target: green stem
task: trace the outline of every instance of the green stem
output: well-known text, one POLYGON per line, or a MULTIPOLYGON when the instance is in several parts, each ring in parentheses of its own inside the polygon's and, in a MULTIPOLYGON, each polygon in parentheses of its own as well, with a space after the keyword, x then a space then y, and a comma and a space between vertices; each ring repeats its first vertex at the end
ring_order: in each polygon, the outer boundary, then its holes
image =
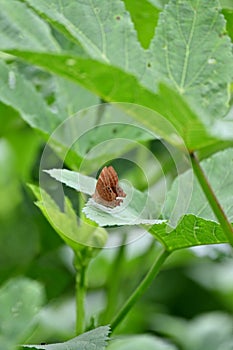
POLYGON ((120 310, 116 316, 111 323, 111 327, 112 333, 115 329, 121 322, 130 310, 132 307, 142 295, 152 282, 153 280, 159 272, 162 265, 168 256, 169 256, 170 252, 163 250, 156 260, 147 274, 139 285, 120 310))
POLYGON ((233 228, 227 217, 216 196, 203 170, 196 156, 192 152, 191 157, 191 159, 194 172, 205 195, 212 209, 222 228, 231 245, 233 246, 233 228))
POLYGON ((84 332, 85 322, 85 305, 86 283, 86 267, 84 266, 77 270, 76 279, 76 335, 82 334, 84 332))

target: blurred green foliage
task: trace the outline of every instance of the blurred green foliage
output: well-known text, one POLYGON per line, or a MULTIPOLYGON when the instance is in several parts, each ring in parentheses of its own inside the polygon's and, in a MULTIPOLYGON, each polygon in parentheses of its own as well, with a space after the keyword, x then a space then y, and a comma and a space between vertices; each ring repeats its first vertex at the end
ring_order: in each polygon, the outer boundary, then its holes
MULTIPOLYGON (((1 53, 4 63, 12 74, 10 83, 14 85, 14 74, 23 78, 17 105, 13 108, 6 90, 1 93, 4 97, 0 105, 0 299, 0 341, 6 336, 16 338, 12 344, 4 344, 5 348, 24 342, 30 343, 53 342, 62 342, 75 336, 75 271, 73 265, 73 252, 64 243, 34 204, 35 199, 26 183, 38 183, 41 159, 48 136, 60 122, 81 109, 103 102, 100 97, 93 94, 92 80, 87 80, 92 92, 88 91, 74 83, 21 61, 18 58, 1 53), (39 291, 38 306, 41 310, 34 319, 35 312, 26 312, 20 323, 23 329, 19 329, 16 335, 7 331, 15 324, 5 327, 3 319, 5 311, 9 318, 19 292, 26 298, 27 294, 22 288, 28 289, 30 298, 39 291), (31 98, 34 102, 28 115, 26 107, 31 98), (36 126, 32 123, 37 115, 36 126), (3 309, 5 303, 9 306, 3 309)), ((126 350, 144 347, 168 350, 178 349, 191 350, 229 350, 233 348, 233 266, 232 251, 225 245, 180 250, 174 253, 169 259, 158 277, 117 330, 116 337, 108 348, 126 350), (125 338, 117 340, 117 334, 124 334, 125 338), (127 335, 132 333, 137 335, 133 337, 127 335)), ((108 229, 110 242, 116 238, 125 244, 120 248, 107 248, 102 251, 91 261, 87 274, 88 287, 86 325, 91 329, 96 325, 99 317, 109 323, 112 317, 146 274, 161 247, 147 234, 132 243, 130 235, 135 228, 114 228, 108 229), (109 310, 103 312, 107 304, 109 310), (127 238, 131 243, 127 245, 127 238)), ((137 36, 143 47, 147 48, 153 35, 153 30, 157 23, 157 16, 162 10, 164 1, 145 1, 145 6, 139 1, 135 2, 124 0, 126 8, 129 12, 137 32, 137 36), (147 25, 143 26, 145 20, 147 25)), ((146 147, 160 159, 169 187, 177 174, 174 164, 170 161, 166 150, 160 141, 142 138, 139 143, 146 147)), ((125 177, 131 180, 135 187, 143 190, 147 187, 139 169, 132 164, 127 168, 124 162, 119 160, 117 164, 120 170, 120 177, 125 177)), ((53 28, 52 32, 64 50, 83 51, 80 47, 53 28)), ((233 7, 228 5, 222 10, 227 22, 227 32, 232 39, 233 7)), ((159 172, 153 176, 148 176, 152 184, 158 183, 156 190, 159 198, 161 185, 159 172)), ((142 158, 146 168, 150 169, 150 163, 140 152, 136 152, 136 159, 142 158)), ((78 202, 77 193, 65 189, 74 204, 78 202)), ((51 153, 51 158, 57 159, 60 155, 55 146, 51 153)), ((68 164, 74 166, 77 159, 70 157, 68 164)), ((104 79, 103 89, 110 84, 109 80, 104 79)), ((92 171, 96 170, 96 164, 91 160, 92 171)), ((132 85, 123 87, 131 93, 132 85)), ((108 94, 108 90, 101 91, 101 95, 108 94)), ((47 45, 53 46, 52 34, 51 41, 47 45)), ((2 86, 6 86, 2 75, 2 86)), ((135 151, 128 148, 126 153, 135 151)), ((47 33, 45 23, 43 29, 47 33)), ((100 117, 97 113, 95 121, 100 117)))

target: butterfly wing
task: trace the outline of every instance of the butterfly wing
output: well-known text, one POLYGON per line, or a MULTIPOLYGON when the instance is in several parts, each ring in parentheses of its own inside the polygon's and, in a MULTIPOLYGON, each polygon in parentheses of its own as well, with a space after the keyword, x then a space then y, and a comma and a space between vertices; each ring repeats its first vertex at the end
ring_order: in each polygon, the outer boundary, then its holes
POLYGON ((108 172, 110 179, 110 183, 113 190, 116 194, 117 197, 125 197, 126 195, 123 190, 119 185, 119 181, 118 176, 116 172, 112 166, 109 166, 108 168, 108 172))
POLYGON ((119 198, 117 200, 116 197, 125 197, 126 195, 119 185, 118 182, 118 177, 116 172, 112 166, 108 166, 110 167, 104 167, 100 173, 99 177, 97 181, 95 192, 93 196, 93 199, 98 203, 105 205, 105 206, 114 207, 118 206, 123 200, 119 198))
POLYGON ((114 191, 114 180, 112 177, 112 176, 107 167, 104 167, 101 172, 98 179, 96 186, 96 191, 97 191, 99 196, 106 201, 111 201, 115 200, 116 196, 116 194, 114 191))

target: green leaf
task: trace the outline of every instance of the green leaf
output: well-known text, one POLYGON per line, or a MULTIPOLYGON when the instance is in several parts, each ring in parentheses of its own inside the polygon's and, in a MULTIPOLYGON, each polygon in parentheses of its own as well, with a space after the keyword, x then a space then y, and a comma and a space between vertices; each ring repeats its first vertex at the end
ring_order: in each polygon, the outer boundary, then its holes
POLYGON ((175 343, 179 344, 181 349, 196 350, 217 350, 221 349, 228 350, 232 350, 232 334, 233 320, 230 314, 217 311, 201 314, 190 320, 173 317, 164 314, 160 314, 154 317, 154 323, 153 331, 160 334, 166 334, 170 339, 174 339, 175 343))
MULTIPOLYGON (((167 82, 173 86, 181 95, 187 96, 188 100, 198 113, 204 123, 210 126, 214 120, 219 119, 226 113, 229 100, 228 86, 233 78, 233 65, 232 46, 229 38, 225 34, 225 22, 223 17, 220 13, 219 5, 217 0, 196 1, 190 0, 183 0, 178 2, 170 1, 161 14, 156 31, 156 35, 150 48, 154 54, 151 58, 152 65, 159 76, 160 80, 167 82)), ((189 122, 185 125, 189 128, 189 122)))
POLYGON ((102 326, 90 331, 85 333, 66 342, 47 345, 24 345, 24 348, 32 348, 46 350, 84 350, 88 349, 103 350, 105 349, 107 345, 108 335, 110 331, 110 330, 109 326, 102 326))
MULTIPOLYGON (((23 52, 14 53, 34 64, 37 64, 50 71, 78 82, 108 101, 116 101, 136 103, 136 106, 125 104, 125 110, 135 119, 155 133, 163 137, 171 143, 183 147, 183 140, 178 140, 181 136, 189 149, 197 149, 218 142, 218 139, 211 136, 204 126, 182 97, 170 88, 164 85, 160 87, 159 95, 154 94, 140 85, 140 84, 134 76, 125 73, 117 68, 95 61, 78 57, 66 55, 34 54, 23 52), (144 106, 149 108, 144 109, 138 105, 144 106), (104 79, 105 84, 101 84, 104 79), (173 129, 172 125, 176 126, 173 129), (187 124, 190 126, 188 129, 187 124)), ((122 102, 119 107, 124 107, 122 102)))
POLYGON ((160 8, 158 9, 163 9, 163 7, 167 4, 169 0, 148 0, 148 2, 149 2, 155 7, 160 8))
POLYGON ((91 225, 83 223, 78 226, 77 216, 73 208, 71 203, 67 197, 65 197, 64 202, 64 211, 63 213, 55 202, 49 195, 46 191, 36 186, 30 185, 29 186, 38 200, 36 204, 40 209, 51 225, 55 230, 68 245, 76 252, 83 250, 87 246, 102 248, 106 244, 107 235, 106 231, 102 228, 94 227, 91 225))
MULTIPOLYGON (((62 137, 57 133, 53 133, 56 129, 69 115, 69 113, 74 114, 81 108, 97 102, 97 98, 89 92, 78 86, 66 80, 60 79, 62 78, 56 80, 56 97, 60 101, 55 105, 53 107, 53 113, 52 111, 45 101, 41 93, 37 91, 31 81, 27 80, 25 76, 21 74, 15 69, 8 65, 4 62, 0 60, 0 79, 2 88, 0 94, 0 101, 18 111, 23 119, 32 127, 37 129, 48 135, 54 135, 50 140, 50 145, 58 153, 61 158, 67 154, 67 145, 69 145, 69 140, 67 136, 63 134, 62 137), (74 103, 74 100, 76 94, 76 99, 74 103)), ((69 164, 73 166, 81 163, 82 159, 77 153, 71 151, 69 154, 69 164)))
POLYGON ((168 343, 167 341, 155 336, 144 334, 146 335, 122 336, 121 335, 121 339, 114 339, 112 340, 107 348, 109 350, 140 350, 144 348, 148 350, 177 350, 176 346, 168 343))
POLYGON ((232 3, 232 8, 230 9, 225 9, 222 11, 227 22, 226 24, 226 28, 229 36, 230 36, 232 41, 233 41, 233 5, 232 3))
POLYGON ((8 140, 4 138, 0 138, 0 155, 1 153, 0 161, 0 168, 5 170, 0 172, 0 190, 1 194, 0 213, 0 219, 3 219, 9 215, 19 204, 21 200, 21 195, 19 183, 17 175, 16 159, 16 156, 12 147, 8 140))
POLYGON ((48 25, 31 11, 26 5, 19 1, 11 0, 13 1, 0 0, 1 14, 0 28, 1 36, 1 49, 26 49, 29 51, 34 51, 41 52, 52 51, 57 52, 59 51, 59 47, 51 33, 48 25))
POLYGON ((126 198, 122 204, 118 207, 112 209, 96 203, 93 199, 89 199, 86 205, 83 209, 83 211, 88 218, 96 222, 100 226, 125 225, 136 225, 145 224, 147 225, 158 224, 165 221, 157 219, 158 215, 155 211, 155 203, 151 202, 150 198, 148 198, 148 195, 134 189, 132 194, 130 192, 130 188, 122 185, 122 187, 127 196, 132 196, 128 202, 126 198))
POLYGON ((0 100, 5 104, 12 107, 19 112, 21 116, 30 126, 38 129, 42 131, 50 134, 58 124, 59 122, 58 116, 51 111, 40 94, 35 88, 31 82, 26 80, 24 76, 23 76, 15 70, 12 70, 7 64, 0 60, 0 77, 1 85, 0 100))
POLYGON ((11 350, 28 336, 29 332, 32 331, 34 317, 38 312, 44 300, 44 292, 41 286, 38 282, 20 278, 16 278, 7 282, 0 290, 0 317, 1 331, 0 338, 1 348, 5 350, 11 350))
MULTIPOLYGON (((194 177, 192 192, 190 190, 192 175, 191 169, 178 177, 174 182, 165 202, 164 217, 169 219, 171 224, 164 223, 160 225, 154 225, 149 231, 170 251, 199 245, 212 244, 229 243, 226 238, 211 209, 199 184, 194 177), (191 196, 189 205, 184 214, 184 207, 183 203, 186 203, 188 194, 192 195, 191 196), (179 194, 179 202, 177 207, 177 200, 179 194), (182 188, 178 185, 181 180, 182 188)), ((213 190, 225 212, 230 222, 233 222, 232 190, 233 184, 233 149, 229 149, 216 154, 201 163, 203 169, 213 190)))
POLYGON ((221 7, 227 9, 233 9, 233 4, 231 0, 220 0, 221 7))
MULTIPOLYGON (((141 80, 143 72, 144 81, 148 79, 152 73, 150 68, 146 74, 146 60, 144 56, 142 59, 142 66, 139 64, 141 55, 138 51, 139 44, 137 44, 136 35, 129 17, 125 12, 121 1, 116 1, 112 7, 106 4, 107 8, 103 7, 103 2, 94 8, 90 5, 78 4, 71 3, 70 6, 59 7, 56 3, 37 2, 30 0, 30 5, 35 6, 37 10, 51 20, 61 22, 63 27, 66 26, 66 30, 71 31, 72 38, 77 37, 84 46, 91 51, 89 54, 92 58, 98 59, 102 59, 104 48, 96 40, 96 36, 106 36, 106 50, 109 49, 108 54, 107 65, 97 61, 73 55, 60 56, 48 54, 42 54, 29 52, 27 47, 13 50, 11 52, 28 60, 32 63, 38 64, 51 71, 80 83, 90 90, 96 93, 108 101, 121 101, 137 103, 153 109, 173 122, 174 114, 182 120, 178 124, 178 131, 182 131, 184 122, 189 117, 195 120, 195 125, 192 124, 192 128, 197 130, 196 135, 200 135, 199 141, 205 139, 207 144, 214 141, 202 136, 207 136, 205 131, 197 118, 183 102, 181 98, 178 94, 172 94, 171 90, 169 98, 168 96, 169 90, 163 91, 160 96, 155 95, 141 86, 134 76, 129 75, 132 73, 141 80), (86 26, 86 22, 83 18, 82 13, 84 10, 91 13, 94 18, 92 25, 86 26), (115 22, 118 16, 123 15, 125 23, 123 32, 121 32, 115 22), (106 32, 101 29, 101 20, 105 22, 103 28, 106 28, 106 10, 108 15, 110 30, 106 32), (74 14, 81 17, 79 21, 81 28, 76 28, 73 24, 74 18, 77 26, 77 20, 74 14), (83 36, 83 32, 93 44, 94 48, 93 50, 83 36), (123 41, 121 35, 128 37, 127 42, 129 46, 122 45, 123 41), (99 9, 100 22, 96 21, 97 16, 94 11, 99 9), (168 98, 170 101, 171 95, 173 103, 167 104, 168 98), (109 62, 113 65, 121 68, 121 70, 109 65, 109 62), (125 62, 126 56, 124 55, 127 51, 127 62, 125 62), (121 60, 118 56, 118 52, 120 54, 121 60), (115 49, 117 46, 117 55, 115 49)), ((153 121, 149 123, 141 116, 137 118, 146 125, 152 126, 153 130, 159 130, 166 139, 170 139, 167 130, 163 130, 161 121, 158 128, 155 116, 153 121)), ((188 145, 192 148, 195 148, 189 134, 185 133, 188 145)), ((151 82, 148 83, 148 89, 151 89, 151 82)))
MULTIPOLYGON (((103 1, 93 8, 88 4, 86 8, 87 13, 92 13, 94 25, 88 25, 81 20, 82 29, 73 26, 74 16, 80 16, 79 12, 70 13, 79 5, 83 12, 84 6, 83 2, 79 4, 72 4, 60 8, 54 3, 40 3, 30 0, 40 13, 53 23, 59 23, 59 29, 65 34, 69 33, 69 39, 79 40, 88 52, 90 58, 82 55, 78 55, 76 49, 71 53, 45 53, 28 51, 28 46, 17 48, 17 41, 14 49, 5 50, 32 63, 40 66, 49 71, 72 80, 83 85, 83 86, 107 101, 117 101, 135 103, 149 108, 155 111, 153 118, 147 110, 146 117, 142 114, 140 109, 133 111, 133 117, 171 143, 180 146, 180 142, 177 143, 177 136, 183 138, 189 150, 197 150, 208 146, 210 150, 215 151, 220 144, 221 136, 225 137, 222 132, 215 137, 211 136, 211 130, 203 124, 209 125, 210 117, 200 118, 196 112, 191 109, 186 100, 187 94, 181 96, 179 88, 176 92, 162 84, 156 94, 159 78, 169 83, 169 79, 163 78, 165 65, 157 66, 152 64, 152 59, 158 55, 164 55, 158 49, 161 45, 150 49, 150 57, 145 58, 141 48, 138 50, 136 35, 128 14, 123 11, 122 2, 118 1, 105 9, 103 1), (102 23, 107 10, 109 14, 113 14, 117 8, 124 12, 124 34, 120 31, 114 19, 107 18, 110 22, 108 29, 102 23), (118 60, 118 53, 122 51, 122 35, 129 36, 124 51, 127 55, 118 60), (102 42, 95 45, 94 39, 98 36, 107 37, 106 46, 109 50, 103 50, 102 42), (90 48, 83 38, 83 32, 95 47, 90 48), (165 122, 167 120, 177 129, 174 134, 165 122), (97 7, 99 11, 100 23, 96 19, 95 11, 97 7), (103 51, 109 55, 108 60, 103 59, 103 51), (128 63, 124 62, 126 56, 128 63), (57 17, 52 20, 52 16, 57 17)), ((210 76, 213 72, 213 64, 207 64, 209 69, 203 75, 206 80, 201 79, 202 87, 209 83, 212 90, 207 95, 214 96, 212 100, 225 104, 226 100, 226 81, 231 75, 231 64, 219 65, 222 61, 222 56, 226 55, 228 63, 232 60, 229 41, 225 36, 220 37, 224 47, 220 45, 217 52, 221 57, 217 59, 217 78, 222 75, 222 80, 217 80, 216 86, 210 84, 210 76)), ((216 11, 216 16, 219 26, 217 33, 215 26, 212 34, 216 39, 222 32, 222 17, 216 11)), ((171 14, 171 23, 174 23, 174 6, 171 2, 168 8, 173 10, 165 10, 163 17, 168 18, 171 14)), ((180 54, 179 67, 174 68, 177 73, 182 71, 185 51, 174 50, 180 54)), ((189 75, 190 80, 194 79, 196 92, 198 91, 198 83, 195 79, 196 71, 190 70, 189 75)), ((188 16, 183 25, 192 23, 192 11, 187 11, 188 16)), ((210 11, 206 10, 210 19, 215 10, 210 5, 210 11)), ((203 33, 197 29, 198 42, 202 39, 203 33)), ((172 33, 177 32, 175 36, 177 40, 184 39, 179 37, 179 32, 172 28, 172 33)), ((182 6, 189 6, 188 0, 183 0, 182 6)), ((160 32, 154 39, 159 41, 164 39, 156 39, 160 32)), ((193 49, 198 51, 199 45, 193 49)), ((232 134, 226 137, 232 139, 232 134)), ((197 100, 199 105, 199 98, 197 93, 197 100)), ((10 21, 9 26, 14 26, 10 21)), ((226 142, 225 147, 230 146, 226 142)))
POLYGON ((54 77, 55 93, 56 104, 53 107, 57 109, 57 113, 61 121, 65 120, 66 118, 72 116, 79 111, 85 108, 95 105, 99 103, 98 97, 94 95, 87 90, 76 84, 66 79, 58 77, 54 77))
MULTIPOLYGON (((0 98, 5 103, 11 106, 19 111, 24 119, 32 126, 49 134, 51 134, 58 125, 70 115, 75 113, 81 108, 97 102, 95 97, 80 87, 70 82, 60 78, 55 81, 57 86, 56 93, 57 102, 53 108, 57 111, 53 113, 45 103, 41 95, 35 89, 31 82, 25 79, 25 77, 16 72, 12 71, 6 64, 2 62, 2 66, 0 64, 0 72, 2 67, 2 76, 4 88, 0 94, 0 98), (14 87, 9 84, 9 78, 14 79, 14 87), (25 100, 25 93, 29 98, 25 100), (74 98, 77 93, 77 99, 74 98)), ((90 148, 108 139, 112 136, 115 138, 124 138, 136 140, 147 140, 155 137, 151 133, 147 132, 141 128, 129 125, 133 120, 128 117, 126 113, 122 113, 121 119, 126 122, 121 125, 118 123, 113 124, 114 118, 110 115, 113 113, 114 107, 109 106, 105 108, 100 106, 83 112, 76 116, 77 126, 77 130, 83 130, 83 135, 73 146, 74 153, 73 160, 68 163, 73 167, 81 163, 82 159, 79 155, 81 151, 82 156, 86 156, 86 152, 89 152, 90 148), (96 123, 98 123, 98 112, 103 113, 101 116, 101 127, 97 128, 96 123), (96 121, 93 116, 96 112, 96 121), (82 122, 85 117, 85 123, 82 122), (104 112, 106 108, 107 112, 104 112)), ((54 132, 53 137, 54 141, 50 143, 61 157, 67 153, 67 147, 70 142, 70 133, 67 138, 67 132, 62 134, 54 132)), ((124 152, 129 150, 129 146, 126 146, 124 142, 118 142, 119 147, 108 147, 108 153, 113 157, 119 156, 124 152)), ((90 170, 96 169, 96 165, 101 162, 103 155, 102 153, 88 161, 90 170)), ((68 121, 65 125, 69 127, 74 139, 79 136, 78 131, 74 134, 73 119, 68 121)), ((104 155, 108 154, 106 146, 104 155)), ((117 114, 116 107, 114 113, 117 114)), ((118 118, 120 113, 118 110, 118 118)))
MULTIPOLYGON (((157 219, 159 212, 157 207, 156 209, 156 204, 151 200, 147 193, 143 193, 131 187, 124 183, 120 183, 127 196, 119 207, 113 208, 109 208, 96 203, 93 199, 89 199, 83 211, 88 218, 94 221, 100 226, 123 225, 128 225, 151 224, 164 222, 157 219)), ((96 179, 88 177, 76 172, 69 171, 65 169, 52 169, 46 171, 49 175, 61 182, 81 192, 91 195, 95 192, 96 179)))
MULTIPOLYGON (((14 51, 13 53, 32 63, 40 66, 49 71, 77 82, 81 84, 92 92, 97 94, 107 101, 117 101, 134 103, 138 106, 129 105, 125 105, 127 112, 144 126, 148 128, 171 143, 183 147, 183 139, 188 149, 195 150, 200 149, 207 146, 219 144, 220 137, 214 137, 210 134, 210 130, 205 127, 188 105, 184 98, 167 86, 161 84, 159 94, 155 94, 143 87, 135 77, 120 70, 120 69, 95 61, 89 59, 85 59, 72 55, 57 55, 33 53, 14 51), (142 110, 139 105, 149 107, 142 110), (101 84, 104 79, 105 84, 101 84)), ((125 104, 121 103, 121 109, 125 104)), ((226 148, 229 143, 226 142, 226 148)))
MULTIPOLYGON (((22 200, 12 213, 5 213, 4 217, 0 217, 0 225, 1 229, 0 240, 0 284, 16 274, 24 274, 35 260, 36 260, 42 249, 41 246, 41 236, 39 235, 38 220, 29 209, 30 207, 25 195, 22 200)), ((8 188, 8 195, 14 202, 14 196, 16 196, 16 191, 12 192, 8 188)), ((4 201, 4 193, 1 189, 1 201, 4 201)), ((42 229, 48 232, 48 227, 44 226, 42 229)))
POLYGON ((175 229, 164 223, 159 225, 154 225, 150 228, 149 232, 153 235, 164 245, 167 250, 171 252, 175 250, 196 246, 211 244, 229 243, 219 224, 213 221, 205 220, 194 215, 189 214, 182 217, 175 229))
POLYGON ((82 46, 84 50, 90 58, 120 67, 126 71, 132 72, 138 76, 143 76, 145 69, 145 54, 137 40, 137 36, 129 15, 125 10, 123 2, 119 0, 112 2, 105 0, 95 0, 91 2, 84 2, 80 0, 68 2, 61 0, 59 3, 55 0, 48 2, 44 1, 24 0, 31 6, 71 40, 82 46))
MULTIPOLYGON (((81 166, 82 172, 90 173, 99 168, 100 164, 104 164, 109 160, 118 158, 126 154, 132 150, 136 151, 141 147, 141 142, 150 140, 155 138, 155 134, 135 123, 133 119, 125 112, 119 109, 115 104, 111 105, 105 103, 98 106, 95 106, 87 111, 76 116, 77 122, 75 129, 79 130, 79 134, 76 138, 77 140, 72 145, 72 149, 83 157, 83 161, 81 166)), ((70 128, 74 128, 72 124, 70 128)))
MULTIPOLYGON (((216 219, 198 182, 194 177, 192 192, 190 192, 190 183, 192 176, 192 170, 189 170, 176 179, 173 184, 171 189, 168 194, 165 204, 164 211, 164 218, 170 218, 173 214, 176 221, 184 214, 181 209, 179 214, 179 208, 182 208, 182 203, 187 200, 187 193, 191 193, 190 202, 185 214, 193 214, 204 219, 217 222, 216 219), (175 214, 173 211, 178 193, 180 200, 179 207, 175 214), (179 186, 179 182, 182 178, 182 190, 179 186)), ((233 222, 232 190, 233 186, 233 148, 217 153, 206 160, 202 161, 201 165, 205 174, 206 175, 211 186, 227 216, 230 222, 233 222)))
POLYGON ((91 195, 94 193, 96 184, 96 179, 93 178, 82 174, 77 172, 66 170, 68 169, 53 169, 49 170, 43 170, 47 173, 52 177, 61 182, 74 189, 80 192, 82 192, 86 194, 91 195))
POLYGON ((131 16, 133 22, 137 31, 138 38, 143 48, 148 49, 150 42, 154 35, 156 24, 157 26, 158 17, 161 10, 157 7, 153 6, 149 1, 145 0, 143 2, 139 0, 124 0, 125 5, 131 16))
MULTIPOLYGON (((89 160, 93 163, 97 159, 98 164, 100 164, 99 158, 110 154, 112 159, 134 147, 136 149, 135 142, 138 141, 146 141, 154 139, 156 136, 139 125, 135 125, 134 121, 128 115, 112 105, 106 105, 107 113, 103 112, 100 105, 99 107, 102 113, 100 122, 96 126, 93 122, 86 131, 84 130, 83 134, 78 141, 77 146, 75 144, 74 149, 78 150, 82 157, 85 157, 85 161, 89 160), (104 146, 100 150, 98 147, 97 152, 89 150, 99 145, 104 146), (119 142, 115 143, 115 147, 113 147, 113 142, 114 140, 119 142)), ((86 115, 85 121, 88 122, 86 115)), ((80 119, 80 123, 84 122, 80 119)))

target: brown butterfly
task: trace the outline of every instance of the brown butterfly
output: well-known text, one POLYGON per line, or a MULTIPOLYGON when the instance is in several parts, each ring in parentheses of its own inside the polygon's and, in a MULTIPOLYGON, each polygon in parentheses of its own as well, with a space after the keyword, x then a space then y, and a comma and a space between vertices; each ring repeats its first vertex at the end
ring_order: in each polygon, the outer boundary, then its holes
POLYGON ((118 175, 112 166, 107 167, 105 166, 101 171, 97 181, 95 192, 92 197, 96 202, 105 206, 113 208, 120 205, 123 201, 123 199, 117 197, 126 197, 126 195, 123 190, 119 185, 118 175))

